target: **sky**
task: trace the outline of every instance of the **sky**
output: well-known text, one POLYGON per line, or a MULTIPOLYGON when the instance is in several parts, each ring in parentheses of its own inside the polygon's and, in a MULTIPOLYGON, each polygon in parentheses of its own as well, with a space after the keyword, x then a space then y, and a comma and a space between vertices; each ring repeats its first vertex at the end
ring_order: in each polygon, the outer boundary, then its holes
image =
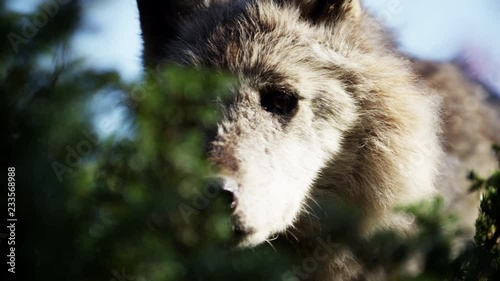
POLYGON ((394 13, 390 20, 386 21, 391 29, 395 30, 397 39, 402 49, 423 58, 434 59, 449 59, 454 57, 465 43, 472 42, 485 47, 498 59, 500 54, 497 50, 500 45, 500 3, 496 0, 478 0, 474 1, 464 0, 401 0, 397 1, 391 0, 365 0, 365 5, 372 11, 375 16, 382 14, 384 20, 386 12, 392 10, 389 2, 401 2, 400 13, 394 13))

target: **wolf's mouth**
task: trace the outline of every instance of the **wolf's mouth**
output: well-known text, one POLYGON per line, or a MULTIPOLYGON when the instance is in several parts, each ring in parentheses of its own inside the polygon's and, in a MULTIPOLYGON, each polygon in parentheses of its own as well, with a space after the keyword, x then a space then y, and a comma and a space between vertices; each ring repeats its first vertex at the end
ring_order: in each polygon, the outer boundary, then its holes
POLYGON ((256 231, 254 229, 246 227, 241 223, 239 219, 233 219, 233 221, 231 227, 233 235, 232 243, 234 247, 238 248, 245 247, 244 245, 246 245, 249 238, 250 237, 255 234, 256 231))
POLYGON ((255 232, 254 229, 247 227, 244 226, 244 225, 238 217, 234 217, 232 220, 232 225, 231 230, 232 228, 233 236, 236 238, 242 238, 246 236, 250 235, 255 232))
POLYGON ((233 235, 236 237, 240 237, 245 236, 249 234, 248 230, 246 230, 243 228, 238 224, 233 224, 232 227, 233 235))

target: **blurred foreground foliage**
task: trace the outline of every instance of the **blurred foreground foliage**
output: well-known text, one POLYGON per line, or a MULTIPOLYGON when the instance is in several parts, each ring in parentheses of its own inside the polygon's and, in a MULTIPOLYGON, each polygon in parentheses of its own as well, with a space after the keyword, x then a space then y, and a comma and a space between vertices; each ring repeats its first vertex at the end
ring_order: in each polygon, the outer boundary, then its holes
MULTIPOLYGON (((474 238, 476 245, 471 255, 473 257, 467 261, 466 271, 467 280, 500 280, 500 170, 496 170, 489 178, 483 178, 473 172, 468 177, 473 183, 470 191, 482 190, 483 192, 479 216, 476 222, 476 234, 474 238)), ((493 148, 497 156, 500 169, 500 146, 496 144, 493 148)))
MULTIPOLYGON (((148 70, 142 82, 124 83, 114 71, 100 71, 83 67, 81 61, 67 58, 65 46, 77 27, 80 11, 77 0, 59 7, 60 11, 32 38, 27 38, 14 48, 8 39, 0 47, 0 88, 2 112, 8 122, 5 138, 8 164, 16 167, 18 217, 22 218, 18 227, 17 269, 23 280, 155 280, 299 280, 291 272, 305 261, 292 257, 293 250, 285 244, 276 243, 275 248, 265 245, 248 251, 227 251, 230 234, 227 212, 207 180, 210 170, 204 159, 204 130, 213 126, 217 120, 217 99, 228 95, 228 85, 235 84, 232 78, 220 73, 171 67, 161 70, 148 70), (95 96, 119 92, 133 132, 128 136, 108 136, 96 127, 92 109, 95 96)), ((498 170, 489 179, 472 174, 474 189, 485 189, 474 245, 453 256, 452 240, 460 234, 455 228, 445 229, 453 220, 443 213, 440 200, 404 210, 415 215, 421 230, 415 238, 405 240, 392 233, 381 233, 368 242, 350 237, 349 228, 342 224, 327 228, 337 232, 367 268, 388 267, 390 280, 499 280, 499 202, 500 175, 498 170), (403 270, 406 259, 416 255, 421 257, 424 271, 408 276, 403 270)), ((0 0, 0 30, 7 35, 14 31, 23 36, 23 19, 33 19, 35 14, 47 12, 43 3, 33 14, 21 14, 6 10, 5 1, 0 0)))

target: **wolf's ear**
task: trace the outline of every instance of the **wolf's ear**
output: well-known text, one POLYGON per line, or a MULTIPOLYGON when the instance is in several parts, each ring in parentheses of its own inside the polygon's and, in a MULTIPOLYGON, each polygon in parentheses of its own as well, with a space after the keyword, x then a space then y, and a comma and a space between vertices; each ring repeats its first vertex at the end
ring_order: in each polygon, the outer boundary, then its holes
POLYGON ((137 0, 139 12, 142 35, 144 42, 144 49, 143 53, 145 64, 151 66, 157 63, 164 55, 164 51, 165 45, 170 39, 175 38, 178 34, 179 22, 182 17, 188 15, 198 6, 202 4, 203 0, 195 1, 197 0, 137 0))
POLYGON ((319 22, 328 21, 333 22, 339 19, 343 19, 347 18, 356 19, 360 17, 362 13, 362 6, 360 0, 293 0, 300 7, 303 17, 310 20, 315 23, 319 22))

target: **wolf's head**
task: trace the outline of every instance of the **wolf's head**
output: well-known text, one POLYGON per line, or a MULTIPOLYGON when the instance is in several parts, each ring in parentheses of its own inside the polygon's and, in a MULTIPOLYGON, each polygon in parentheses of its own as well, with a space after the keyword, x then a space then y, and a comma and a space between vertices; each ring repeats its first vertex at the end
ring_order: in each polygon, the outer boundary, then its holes
MULTIPOLYGON (((404 170, 411 172, 412 145, 417 145, 421 131, 432 131, 433 104, 424 102, 429 109, 411 108, 410 104, 421 104, 423 97, 417 93, 405 64, 398 56, 386 50, 387 46, 374 22, 363 13, 357 0, 293 1, 164 1, 139 1, 145 49, 145 63, 152 65, 165 62, 230 71, 239 78, 239 86, 234 92, 234 101, 226 106, 225 113, 211 146, 210 158, 225 180, 225 189, 234 195, 234 217, 242 238, 241 246, 255 245, 294 226, 310 200, 314 200, 323 189, 326 194, 363 206, 370 212, 392 206, 403 187, 404 170), (431 110, 423 123, 415 120, 417 115, 425 114, 431 110), (408 144, 402 144, 401 139, 406 135, 415 139, 408 144), (398 149, 406 149, 407 156, 399 155, 398 149), (393 93, 405 95, 390 99, 393 93)), ((416 176, 427 173, 434 168, 434 163, 420 169, 416 176)), ((424 177, 422 185, 432 186, 432 178, 424 177)), ((434 133, 430 141, 434 147, 434 133)))

